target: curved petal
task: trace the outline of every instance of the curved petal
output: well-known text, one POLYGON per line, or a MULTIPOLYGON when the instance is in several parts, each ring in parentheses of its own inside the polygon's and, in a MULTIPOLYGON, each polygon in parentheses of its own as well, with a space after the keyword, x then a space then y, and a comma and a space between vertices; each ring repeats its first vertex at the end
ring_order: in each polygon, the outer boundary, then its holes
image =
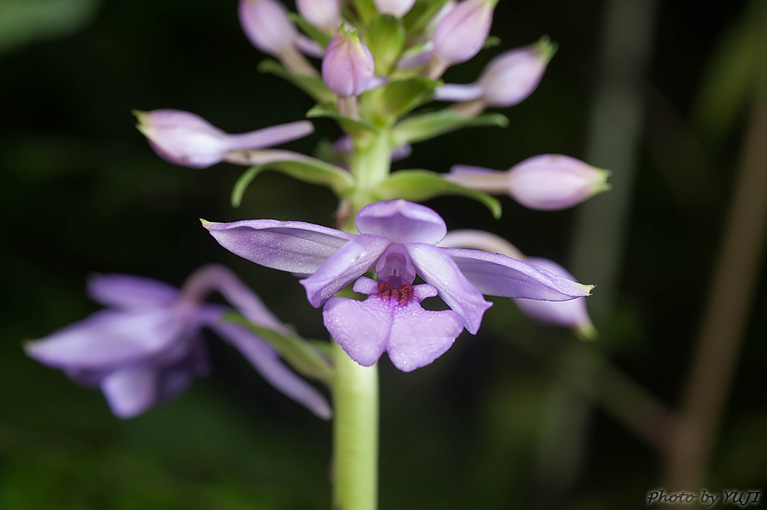
POLYGON ((210 326, 240 352, 269 383, 284 394, 306 407, 320 418, 329 419, 332 415, 332 411, 325 397, 311 385, 294 373, 282 363, 274 349, 259 339, 256 335, 233 323, 218 323, 210 326))
POLYGON ((299 283, 305 287, 309 301, 315 308, 319 307, 333 295, 372 268, 382 254, 391 243, 388 239, 373 235, 359 235, 339 249, 331 256, 310 276, 299 283))
POLYGON ((478 330, 484 313, 492 304, 484 299, 481 292, 468 280, 447 252, 449 250, 426 244, 416 243, 407 245, 407 249, 416 268, 418 273, 425 281, 438 289, 440 298, 455 312, 461 317, 467 330, 474 335, 478 330))
POLYGON ((176 342, 181 341, 189 334, 190 325, 185 314, 165 309, 158 310, 122 311, 105 310, 92 315, 86 319, 62 329, 43 339, 31 343, 26 346, 26 351, 29 356, 46 365, 73 371, 106 369, 137 362, 161 353, 176 342))
MULTIPOLYGON (((567 328, 575 329, 584 332, 595 331, 586 308, 585 297, 562 302, 543 301, 517 298, 515 302, 522 311, 530 317, 541 322, 567 328)), ((573 276, 562 266, 548 259, 528 258, 529 263, 568 279, 574 280, 573 276)))
POLYGON ((260 265, 275 269, 301 274, 312 274, 335 252, 355 236, 341 231, 304 222, 267 220, 247 220, 229 223, 216 223, 203 221, 203 225, 223 247, 235 254, 260 265))
MULTIPOLYGON (((267 308, 261 299, 230 270, 224 266, 216 264, 209 264, 195 271, 184 283, 181 291, 183 298, 193 302, 202 301, 209 292, 217 291, 229 301, 240 313, 253 322, 278 331, 289 332, 288 328, 267 308)), ((221 316, 227 309, 218 305, 206 304, 201 305, 197 316, 201 324, 207 325, 220 321, 221 316)))
POLYGON ((117 371, 107 376, 101 383, 101 389, 113 414, 120 418, 132 418, 144 412, 157 402, 157 396, 158 374, 156 368, 145 366, 136 368, 130 368, 117 371))
POLYGON ((593 286, 578 283, 531 264, 501 255, 474 250, 443 248, 444 252, 452 258, 463 273, 480 292, 490 295, 517 298, 522 298, 552 301, 564 301, 579 297, 588 296, 593 286))
POLYGON ((117 308, 151 308, 159 306, 167 306, 178 300, 179 290, 161 281, 143 277, 125 274, 93 274, 88 278, 87 289, 89 297, 100 304, 117 308))
POLYGON ((369 234, 384 237, 392 241, 400 243, 411 243, 415 242, 435 244, 443 238, 447 231, 444 221, 436 212, 425 206, 399 199, 373 203, 362 208, 356 216, 356 226, 361 234, 369 234))

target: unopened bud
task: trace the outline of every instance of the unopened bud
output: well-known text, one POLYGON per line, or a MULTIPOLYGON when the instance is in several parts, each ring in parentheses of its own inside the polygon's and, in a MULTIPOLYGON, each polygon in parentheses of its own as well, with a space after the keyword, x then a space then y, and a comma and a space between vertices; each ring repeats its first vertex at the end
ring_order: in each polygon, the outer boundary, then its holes
POLYGON ((277 0, 240 0, 239 7, 239 20, 246 35, 253 45, 263 52, 275 56, 281 56, 292 48, 298 35, 297 31, 286 15, 288 10, 277 0))
POLYGON ((378 12, 384 14, 390 14, 401 18, 410 11, 416 0, 374 0, 375 7, 378 12))
POLYGON ((343 27, 339 33, 333 37, 326 49, 325 55, 322 62, 322 77, 329 89, 342 98, 357 96, 369 88, 373 79, 375 65, 373 57, 368 48, 360 41, 356 31, 343 27))
POLYGON ((479 52, 488 36, 492 22, 493 11, 498 0, 464 0, 448 12, 438 23, 433 37, 434 45, 434 55, 443 67, 467 61, 479 52))
POLYGON ((458 165, 451 168, 448 179, 464 186, 494 194, 508 194, 524 206, 540 210, 559 210, 575 206, 596 194, 611 189, 606 181, 611 172, 593 167, 577 159, 561 155, 540 155, 528 159, 516 165, 507 171, 499 171, 478 167, 458 165))
POLYGON ((323 30, 329 32, 335 32, 338 28, 341 22, 341 17, 339 0, 296 0, 296 4, 298 12, 306 21, 323 30))
POLYGON ((313 125, 307 121, 302 121, 270 127, 247 133, 230 135, 212 125, 198 115, 183 111, 167 109, 147 112, 134 112, 139 121, 138 128, 147 138, 151 146, 160 157, 174 164, 195 168, 204 168, 222 161, 231 150, 256 150, 287 142, 307 135, 313 132, 313 125))
POLYGON ((610 186, 606 181, 611 172, 593 167, 577 159, 561 155, 540 155, 528 159, 516 165, 509 170, 509 184, 511 196, 521 204, 533 209, 546 210, 558 210, 572 207, 601 192, 608 190, 610 186))
POLYGON ((538 43, 506 52, 494 58, 487 66, 480 77, 477 83, 483 92, 483 101, 487 106, 500 107, 508 107, 519 103, 528 97, 537 87, 545 71, 547 65, 556 50, 556 46, 547 39, 543 38, 538 43))

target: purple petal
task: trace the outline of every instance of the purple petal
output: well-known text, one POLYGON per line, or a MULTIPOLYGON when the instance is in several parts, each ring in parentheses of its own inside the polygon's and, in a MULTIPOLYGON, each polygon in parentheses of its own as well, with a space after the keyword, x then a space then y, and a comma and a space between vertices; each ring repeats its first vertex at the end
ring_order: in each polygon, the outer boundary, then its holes
MULTIPOLYGON (((323 311, 324 323, 333 337, 352 359, 364 366, 370 366, 377 362, 384 351, 388 351, 392 363, 400 370, 408 372, 430 364, 448 349, 463 329, 462 321, 456 313, 449 311, 427 311, 421 307, 420 300, 437 294, 436 289, 429 285, 414 286, 414 297, 404 305, 395 300, 388 300, 372 295, 364 302, 338 297, 330 298, 323 311)), ((376 282, 362 278, 363 285, 355 284, 355 291, 374 291, 376 282)))
POLYGON ((479 291, 487 295, 555 301, 564 301, 579 297, 588 296, 593 286, 584 285, 559 276, 544 269, 506 256, 474 250, 443 248, 442 250, 454 260, 460 270, 479 291))
POLYGON ((189 334, 190 322, 190 314, 164 308, 120 311, 105 310, 92 315, 86 319, 62 329, 43 339, 30 343, 26 348, 27 355, 47 365, 68 370, 97 370, 110 368, 136 362, 159 354, 170 347, 176 342, 182 341, 189 334))
POLYGON ((120 418, 132 418, 144 412, 157 402, 158 372, 152 367, 140 367, 138 368, 129 368, 117 371, 107 376, 101 383, 101 389, 113 413, 120 418))
POLYGON ((407 245, 408 252, 419 274, 425 281, 438 289, 440 298, 455 312, 461 317, 467 330, 472 334, 476 334, 480 326, 483 314, 492 304, 484 299, 481 293, 467 278, 448 254, 449 250, 426 244, 416 243, 407 245))
POLYGON ((464 85, 460 84, 444 84, 444 85, 435 89, 435 100, 440 101, 448 101, 452 102, 461 101, 468 101, 478 99, 483 96, 483 89, 475 84, 468 84, 464 85))
POLYGON ((314 131, 312 123, 308 121, 299 121, 290 123, 273 126, 242 134, 229 135, 227 136, 231 150, 256 150, 277 145, 301 138, 310 134, 314 131))
MULTIPOLYGON (((288 328, 273 315, 260 298, 227 268, 216 264, 212 264, 200 268, 187 278, 182 288, 182 294, 183 298, 193 302, 201 301, 208 294, 213 291, 218 291, 241 313, 251 321, 277 331, 288 332, 288 328)), ((220 321, 222 314, 228 309, 217 305, 206 304, 201 306, 198 315, 202 324, 209 326, 220 321)))
MULTIPOLYGON (((543 301, 526 299, 516 299, 515 302, 524 313, 534 319, 548 324, 585 331, 594 330, 587 311, 585 298, 578 298, 562 302, 543 301)), ((528 258, 527 262, 570 280, 576 280, 565 268, 550 260, 537 258, 528 258)))
POLYGON ((372 268, 378 259, 391 243, 387 238, 371 235, 359 235, 339 249, 331 256, 310 276, 300 282, 305 287, 309 302, 315 307, 319 307, 334 294, 372 268))
POLYGON ((316 389, 285 366, 280 360, 274 349, 250 332, 235 324, 229 323, 219 323, 212 326, 218 333, 241 353, 271 385, 283 393, 306 407, 320 418, 330 419, 332 415, 331 409, 326 399, 316 389))
POLYGON ((335 252, 355 236, 341 231, 308 223, 300 222, 268 220, 247 220, 229 223, 221 223, 203 222, 203 225, 223 247, 235 254, 265 267, 301 274, 312 274, 335 252))
POLYGON ((123 274, 94 274, 89 277, 87 287, 89 297, 100 304, 117 308, 147 308, 170 305, 178 299, 179 290, 158 280, 138 276, 123 274))
POLYGON ((403 200, 399 199, 373 203, 362 208, 356 216, 356 226, 360 233, 381 236, 398 243, 410 243, 414 242, 436 244, 444 237, 447 231, 444 221, 437 213, 428 207, 403 200))

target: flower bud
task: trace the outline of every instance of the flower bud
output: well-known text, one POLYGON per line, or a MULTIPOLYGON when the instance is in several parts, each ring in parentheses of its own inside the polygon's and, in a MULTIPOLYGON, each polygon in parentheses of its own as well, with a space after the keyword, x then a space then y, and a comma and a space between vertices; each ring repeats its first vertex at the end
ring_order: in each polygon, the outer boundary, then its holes
POLYGON ((610 188, 606 181, 611 172, 595 168, 577 159, 561 155, 540 155, 528 159, 516 165, 509 170, 509 186, 511 196, 521 204, 533 209, 546 210, 559 210, 575 206, 594 195, 610 188))
POLYGON ((373 79, 375 64, 371 52, 359 39, 355 30, 348 31, 346 27, 342 27, 341 31, 333 37, 326 49, 325 55, 322 62, 322 77, 329 89, 342 98, 356 96, 369 89, 373 79))
POLYGON ((253 45, 263 52, 278 57, 293 47, 298 36, 298 32, 286 16, 287 10, 282 4, 275 0, 240 0, 239 7, 239 20, 246 35, 253 45))
POLYGON ((297 9, 300 15, 307 21, 313 25, 325 31, 331 32, 335 32, 338 28, 341 22, 341 17, 339 0, 296 0, 297 9))
POLYGON ((147 112, 135 112, 139 122, 138 128, 148 139, 151 146, 160 157, 174 164, 195 168, 204 168, 222 161, 231 150, 255 150, 287 142, 310 134, 314 128, 309 121, 302 121, 270 127, 243 134, 230 135, 215 127, 199 116, 191 113, 177 110, 166 109, 147 112))
POLYGON ((539 155, 528 159, 514 166, 508 171, 497 171, 479 167, 456 165, 451 168, 448 179, 464 186, 494 194, 507 194, 526 207, 541 210, 556 210, 565 209, 576 205, 596 194, 611 189, 606 181, 611 172, 593 167, 579 160, 564 155, 539 155))
POLYGON ((488 36, 492 22, 492 16, 497 0, 464 0, 447 13, 439 22, 434 33, 434 55, 443 67, 467 61, 479 52, 488 36))
POLYGON ((389 14, 400 18, 409 12, 416 0, 374 0, 375 7, 378 12, 384 14, 389 14))
POLYGON ((556 46, 545 38, 538 43, 506 52, 494 58, 484 70, 477 83, 483 92, 483 101, 487 106, 500 107, 508 107, 519 103, 528 97, 537 87, 551 58, 556 50, 556 46))
POLYGON ((149 143, 158 155, 171 163, 194 168, 205 168, 221 161, 229 148, 226 133, 213 126, 197 115, 183 111, 166 109, 147 112, 135 112, 139 122, 138 128, 148 139, 149 143))

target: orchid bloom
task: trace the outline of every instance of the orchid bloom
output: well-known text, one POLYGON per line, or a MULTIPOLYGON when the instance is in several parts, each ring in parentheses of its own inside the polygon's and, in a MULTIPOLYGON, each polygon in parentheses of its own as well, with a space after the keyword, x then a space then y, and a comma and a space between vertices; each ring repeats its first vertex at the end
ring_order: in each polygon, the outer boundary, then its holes
POLYGON ((100 387, 113 413, 120 418, 135 417, 160 402, 178 395, 197 377, 206 375, 209 370, 207 351, 200 331, 205 327, 212 329, 244 355, 269 383, 322 418, 330 418, 331 412, 328 403, 320 393, 282 364, 273 348, 251 332, 236 324, 221 321, 222 315, 230 309, 222 305, 205 303, 201 300, 212 290, 218 290, 246 317, 252 322, 277 331, 287 331, 286 327, 264 306, 260 299, 228 270, 220 266, 205 266, 188 278, 181 290, 159 281, 138 276, 117 274, 98 275, 88 282, 88 293, 93 300, 110 307, 26 346, 27 355, 44 364, 62 370, 75 381, 88 386, 100 387))
POLYGON ((224 248, 257 264, 306 276, 301 282, 305 288, 309 302, 316 308, 325 305, 324 322, 333 337, 353 359, 362 365, 371 366, 387 350, 397 369, 408 371, 427 365, 447 350, 464 327, 472 334, 476 334, 484 313, 491 305, 482 294, 517 298, 562 301, 588 295, 591 288, 512 258, 482 251, 437 247, 448 231, 443 220, 433 209, 399 199, 370 204, 360 210, 356 217, 356 226, 360 234, 353 234, 309 223, 271 220, 250 220, 227 223, 204 222, 204 226, 224 248), (424 310, 420 305, 421 300, 438 294, 451 310, 438 312, 424 310), (332 296, 356 280, 353 290, 370 296, 363 302, 332 296), (378 281, 360 277, 372 269, 377 273, 378 281), (417 275, 424 279, 425 285, 413 285, 417 275))

